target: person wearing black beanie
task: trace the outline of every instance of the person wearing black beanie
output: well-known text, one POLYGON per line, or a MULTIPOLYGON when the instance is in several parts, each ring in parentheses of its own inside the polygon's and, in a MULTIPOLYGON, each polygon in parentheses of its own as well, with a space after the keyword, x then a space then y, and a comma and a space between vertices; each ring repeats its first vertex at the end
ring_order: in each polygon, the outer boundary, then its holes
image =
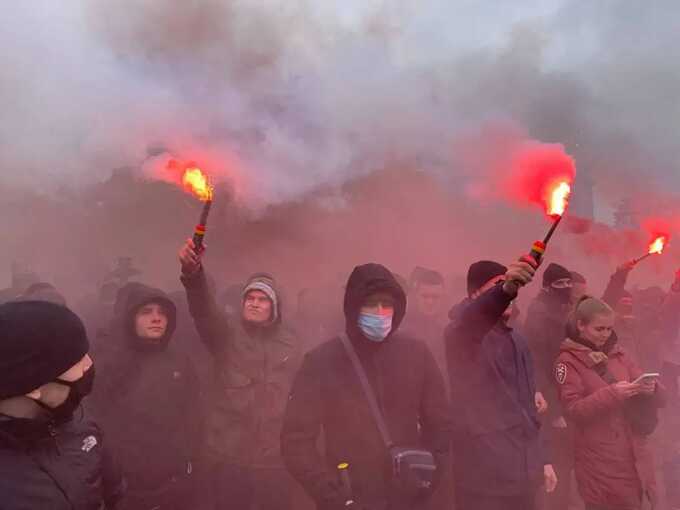
POLYGON ((120 471, 105 448, 100 430, 85 414, 80 405, 81 401, 91 390, 94 378, 93 364, 88 354, 89 344, 82 321, 71 311, 62 305, 44 301, 19 301, 0 305, 0 489, 2 510, 16 510, 28 508, 48 508, 56 510, 112 508, 122 496, 124 485, 120 471))
POLYGON ((547 491, 553 491, 557 481, 546 451, 541 443, 539 413, 545 411, 543 399, 536 392, 531 354, 526 340, 507 324, 518 290, 533 280, 537 264, 531 257, 526 256, 508 266, 489 260, 478 261, 470 266, 467 278, 468 297, 448 314, 451 320, 445 332, 448 371, 451 388, 451 413, 454 423, 452 439, 456 508, 460 510, 534 510, 537 488, 543 483, 547 491))
POLYGON ((506 274, 508 268, 501 264, 493 261, 484 260, 473 263, 469 268, 467 276, 467 290, 470 297, 477 291, 491 282, 490 281, 506 274))

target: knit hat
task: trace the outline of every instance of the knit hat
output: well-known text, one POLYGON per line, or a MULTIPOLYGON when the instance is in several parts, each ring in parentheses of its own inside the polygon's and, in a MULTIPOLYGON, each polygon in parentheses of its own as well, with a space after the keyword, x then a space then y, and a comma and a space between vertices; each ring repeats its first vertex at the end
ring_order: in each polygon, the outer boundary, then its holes
POLYGON ((416 266, 411 274, 410 281, 410 288, 414 288, 420 285, 444 285, 444 278, 438 271, 426 268, 420 266, 416 266))
POLYGON ((587 280, 586 279, 582 274, 575 271, 571 271, 570 273, 571 277, 573 283, 587 284, 587 280))
POLYGON ((254 290, 258 290, 266 294, 272 303, 272 315, 270 321, 272 323, 276 322, 279 318, 280 314, 279 309, 279 300, 275 284, 274 278, 270 275, 266 273, 258 273, 250 277, 242 292, 241 297, 244 300, 248 293, 254 290))
POLYGON ((45 282, 39 282, 30 286, 24 291, 22 295, 17 298, 16 301, 46 301, 60 305, 66 306, 66 299, 52 284, 45 282))
POLYGON ((492 261, 484 260, 473 263, 468 270, 467 279, 467 287, 468 295, 471 295, 492 279, 498 276, 503 275, 507 272, 507 267, 499 263, 492 261))
POLYGON ((49 382, 53 381, 80 361, 90 348, 83 322, 71 310, 58 304, 42 301, 7 302, 0 306, 0 400, 26 394, 49 382))
POLYGON ((572 276, 569 270, 564 267, 560 265, 555 263, 551 263, 544 272, 543 277, 543 287, 545 288, 551 286, 555 282, 562 279, 571 279, 572 276))

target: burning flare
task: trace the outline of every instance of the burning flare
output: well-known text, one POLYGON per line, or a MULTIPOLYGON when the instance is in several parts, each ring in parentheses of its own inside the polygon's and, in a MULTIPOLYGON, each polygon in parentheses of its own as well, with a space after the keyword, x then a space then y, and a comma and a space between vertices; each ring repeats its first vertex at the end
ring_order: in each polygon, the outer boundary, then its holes
POLYGON ((196 195, 201 201, 212 201, 213 189, 210 184, 208 176, 199 168, 195 167, 189 167, 184 172, 182 179, 182 183, 186 190, 196 195))
POLYGON ((565 213, 571 191, 571 185, 566 181, 560 181, 557 185, 550 193, 550 197, 548 203, 548 215, 554 217, 558 216, 560 217, 565 213))
POLYGON ((662 235, 658 237, 650 244, 648 254, 662 254, 663 251, 668 241, 668 235, 662 235))

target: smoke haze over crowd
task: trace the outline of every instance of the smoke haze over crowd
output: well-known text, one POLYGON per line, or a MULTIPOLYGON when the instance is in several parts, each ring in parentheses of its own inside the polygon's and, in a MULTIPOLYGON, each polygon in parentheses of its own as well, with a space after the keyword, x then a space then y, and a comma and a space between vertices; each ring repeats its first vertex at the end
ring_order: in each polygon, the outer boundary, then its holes
MULTIPOLYGON (((578 167, 571 214, 608 223, 561 230, 547 255, 602 282, 619 262, 645 252, 649 235, 643 225, 652 217, 662 217, 679 236, 680 150, 675 132, 680 114, 679 3, 668 0, 648 4, 632 0, 585 3, 573 0, 462 2, 349 1, 338 4, 275 0, 257 3, 220 0, 173 3, 145 0, 14 3, 5 9, 6 28, 0 34, 4 63, 0 81, 4 121, 0 129, 0 224, 6 233, 0 275, 8 280, 10 261, 21 260, 45 278, 73 293, 92 288, 119 255, 131 255, 153 284, 176 287, 176 248, 191 232, 201 204, 168 184, 154 181, 144 171, 149 146, 161 146, 180 158, 201 161, 217 180, 218 191, 207 239, 210 249, 207 265, 217 268, 220 285, 239 280, 247 271, 270 270, 295 289, 319 281, 339 283, 355 264, 375 259, 404 274, 418 263, 457 276, 477 257, 511 260, 544 234, 548 224, 540 213, 470 191, 495 184, 489 165, 501 145, 530 140, 562 144, 578 167), (612 212, 626 202, 630 231, 614 231, 612 212)), ((668 282, 680 253, 671 248, 668 255, 648 263, 634 278, 668 282)))

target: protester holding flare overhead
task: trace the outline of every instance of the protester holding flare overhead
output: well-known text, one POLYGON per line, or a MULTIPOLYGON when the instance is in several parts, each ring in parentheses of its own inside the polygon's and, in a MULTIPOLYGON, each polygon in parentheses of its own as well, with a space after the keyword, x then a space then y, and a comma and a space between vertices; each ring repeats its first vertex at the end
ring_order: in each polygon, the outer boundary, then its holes
POLYGON ((680 270, 678 270, 661 309, 659 318, 662 366, 661 371, 662 381, 667 390, 668 396, 668 403, 663 415, 662 425, 664 444, 662 457, 664 478, 666 490, 666 498, 669 508, 680 508, 680 270))
POLYGON ((229 315, 217 302, 209 290, 202 261, 203 250, 197 251, 192 240, 188 240, 179 253, 182 271, 181 279, 186 289, 189 308, 200 336, 214 358, 216 371, 212 394, 208 395, 205 457, 212 480, 211 490, 215 497, 217 509, 249 508, 254 502, 260 510, 284 510, 290 508, 292 481, 284 467, 280 452, 280 430, 293 376, 299 364, 299 348, 296 341, 283 325, 282 300, 274 279, 268 274, 260 273, 249 278, 242 289, 240 305, 237 315, 229 315))
POLYGON ((542 483, 549 492, 555 489, 557 479, 541 440, 538 412, 545 410, 545 402, 536 392, 532 357, 525 339, 506 324, 520 288, 533 280, 538 263, 527 256, 507 267, 494 261, 480 261, 471 265, 468 274, 468 298, 450 312, 451 321, 445 333, 452 405, 453 429, 453 459, 457 510, 530 510, 534 508, 537 489, 542 483))
POLYGON ((573 426, 575 438, 575 471, 579 490, 589 510, 636 510, 642 508, 644 500, 656 503, 656 488, 653 462, 648 437, 655 429, 657 422, 657 408, 663 405, 664 392, 656 377, 640 377, 642 372, 626 352, 617 345, 617 338, 613 329, 615 318, 613 310, 604 302, 595 298, 585 297, 580 301, 570 317, 567 328, 568 337, 562 344, 554 369, 554 376, 565 416, 573 426))

